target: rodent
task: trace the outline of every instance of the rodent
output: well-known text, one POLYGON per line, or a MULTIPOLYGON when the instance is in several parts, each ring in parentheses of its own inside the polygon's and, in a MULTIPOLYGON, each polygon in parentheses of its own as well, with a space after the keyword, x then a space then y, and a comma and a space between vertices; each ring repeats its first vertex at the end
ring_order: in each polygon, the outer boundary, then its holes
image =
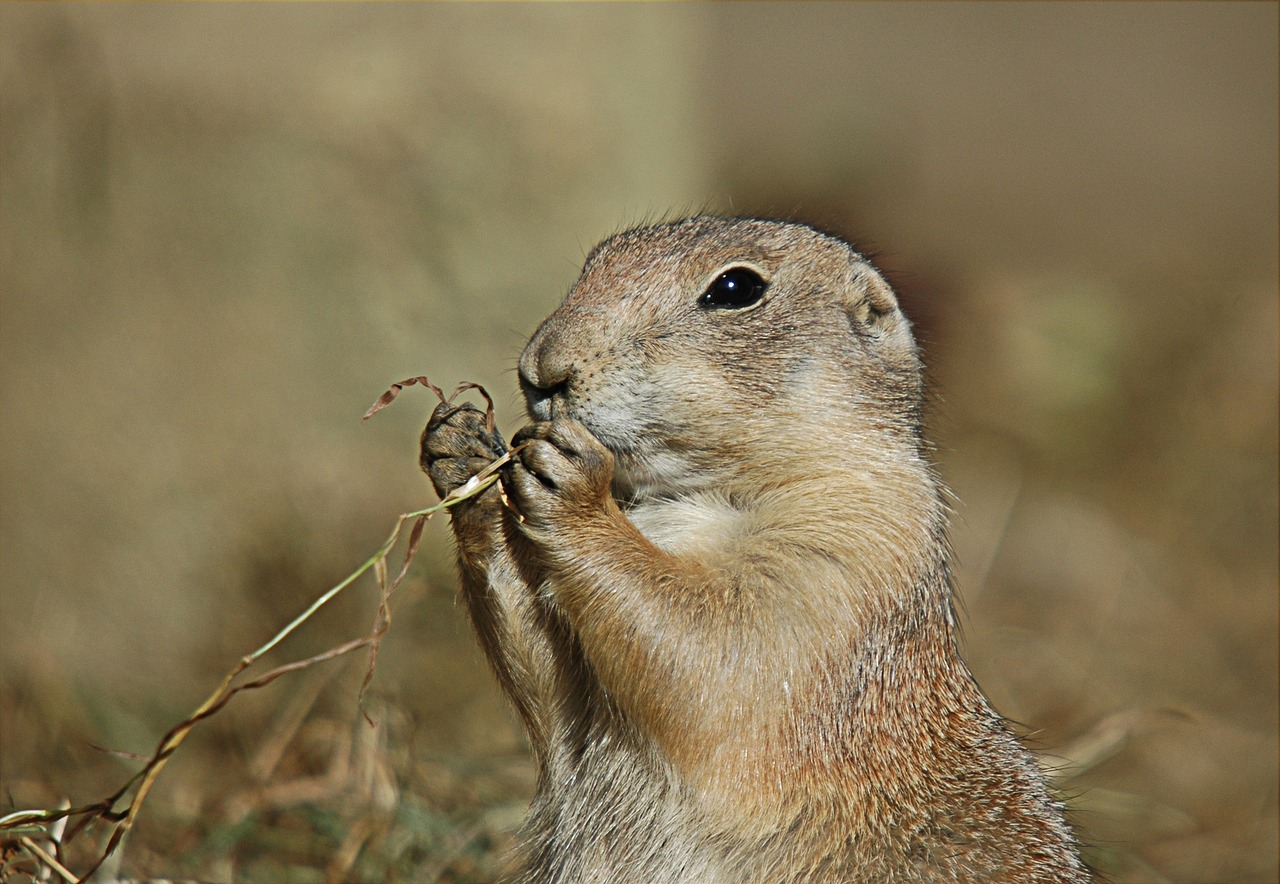
MULTIPOLYGON (((513 880, 525 882, 1091 881, 1074 836, 1035 761, 983 695, 957 650, 944 503, 921 436, 922 365, 910 326, 885 278, 846 242, 798 223, 701 215, 627 230, 596 246, 563 303, 538 328, 518 361, 530 422, 511 441, 518 449, 497 487, 451 510, 465 605, 487 658, 527 727, 539 775, 513 880)), ((473 406, 440 405, 422 436, 422 465, 443 495, 508 449, 473 406)))

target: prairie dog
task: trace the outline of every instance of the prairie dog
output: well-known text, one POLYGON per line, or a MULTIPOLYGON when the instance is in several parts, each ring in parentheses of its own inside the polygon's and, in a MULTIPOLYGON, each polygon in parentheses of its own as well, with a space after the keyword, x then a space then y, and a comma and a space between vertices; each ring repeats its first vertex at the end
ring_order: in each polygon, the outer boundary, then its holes
MULTIPOLYGON (((515 880, 525 882, 1089 881, 1060 805, 1051 797, 1036 764, 987 702, 956 650, 944 507, 921 437, 922 368, 910 327, 884 277, 847 244, 803 225, 773 221, 698 216, 622 232, 594 248, 564 302, 536 331, 519 360, 519 375, 531 420, 511 441, 523 445, 502 476, 509 509, 495 488, 452 510, 464 600, 482 647, 527 728, 540 773, 515 880)), ((472 406, 441 405, 422 436, 422 465, 443 495, 507 449, 472 406)))

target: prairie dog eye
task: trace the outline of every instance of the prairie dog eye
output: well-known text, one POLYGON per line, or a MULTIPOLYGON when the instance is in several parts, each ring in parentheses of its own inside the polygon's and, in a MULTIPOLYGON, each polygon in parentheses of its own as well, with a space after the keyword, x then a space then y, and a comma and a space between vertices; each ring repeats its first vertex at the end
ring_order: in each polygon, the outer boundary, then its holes
POLYGON ((727 309, 731 310, 747 308, 759 303, 768 285, 757 272, 748 267, 740 266, 731 268, 718 275, 699 299, 698 306, 709 309, 727 309))

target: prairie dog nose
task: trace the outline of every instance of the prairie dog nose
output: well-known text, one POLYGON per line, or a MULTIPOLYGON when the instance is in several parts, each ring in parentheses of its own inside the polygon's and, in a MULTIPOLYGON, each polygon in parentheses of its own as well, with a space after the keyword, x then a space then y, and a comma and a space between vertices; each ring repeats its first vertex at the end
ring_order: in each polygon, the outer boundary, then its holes
POLYGON ((531 417, 537 420, 550 420, 555 410, 554 403, 565 399, 576 368, 571 358, 563 353, 565 348, 558 346, 559 336, 547 321, 543 323, 524 350, 518 362, 519 381, 531 417))

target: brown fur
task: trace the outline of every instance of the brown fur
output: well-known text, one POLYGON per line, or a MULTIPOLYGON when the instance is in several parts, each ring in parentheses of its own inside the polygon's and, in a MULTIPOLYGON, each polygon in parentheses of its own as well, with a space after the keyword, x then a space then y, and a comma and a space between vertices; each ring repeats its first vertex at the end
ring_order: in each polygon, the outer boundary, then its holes
MULTIPOLYGON (((1087 881, 1074 840, 1034 761, 988 704, 956 651, 941 490, 921 452, 921 367, 908 323, 879 272, 844 243, 797 224, 696 217, 618 234, 594 249, 566 301, 537 329, 519 364, 533 422, 512 441, 527 442, 503 478, 518 519, 493 490, 453 511, 465 601, 485 652, 526 725, 540 769, 518 880, 532 882, 1087 881), (751 266, 769 283, 762 303, 742 310, 708 310, 697 299, 726 267, 751 266)), ((441 406, 423 435, 423 464, 443 494, 504 449, 475 409, 441 406)))

